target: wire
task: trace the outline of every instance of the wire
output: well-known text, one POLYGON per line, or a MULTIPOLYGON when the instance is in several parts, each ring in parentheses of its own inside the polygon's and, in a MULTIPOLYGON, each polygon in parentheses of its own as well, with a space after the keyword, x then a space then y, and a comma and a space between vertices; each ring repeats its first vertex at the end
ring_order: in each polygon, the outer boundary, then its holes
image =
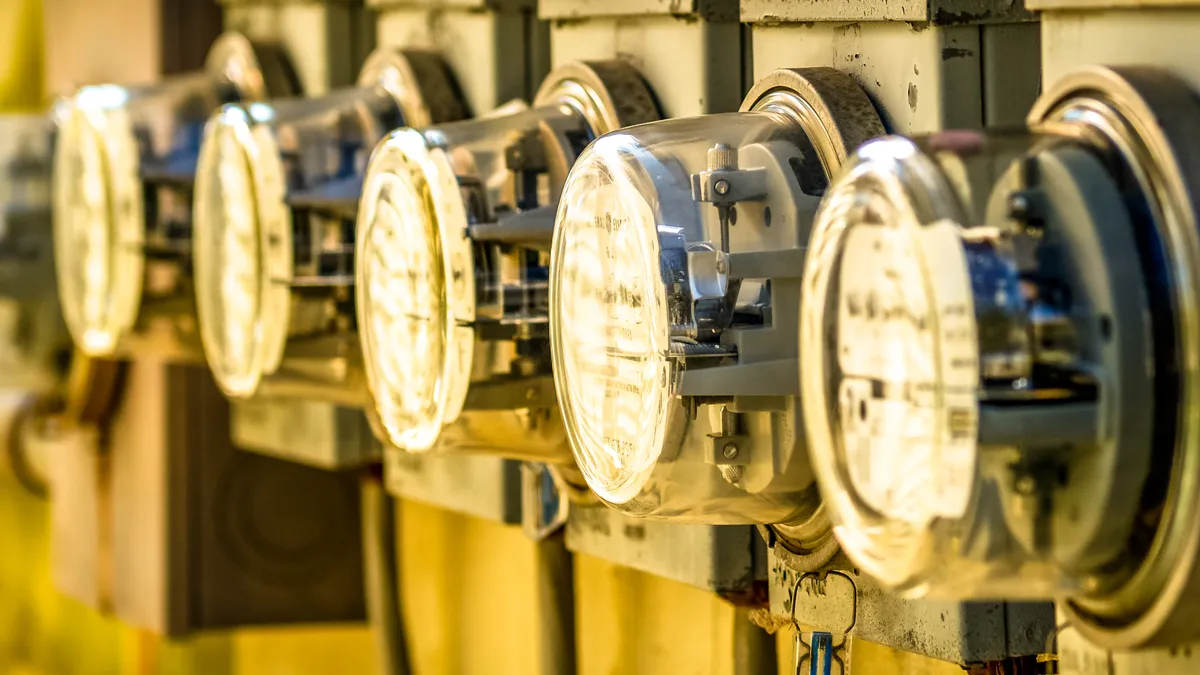
POLYGON ((364 556, 364 588, 367 611, 374 634, 380 675, 410 675, 412 670, 406 632, 399 598, 399 565, 397 545, 397 532, 399 525, 394 501, 386 492, 376 477, 368 477, 361 482, 361 494, 364 556))

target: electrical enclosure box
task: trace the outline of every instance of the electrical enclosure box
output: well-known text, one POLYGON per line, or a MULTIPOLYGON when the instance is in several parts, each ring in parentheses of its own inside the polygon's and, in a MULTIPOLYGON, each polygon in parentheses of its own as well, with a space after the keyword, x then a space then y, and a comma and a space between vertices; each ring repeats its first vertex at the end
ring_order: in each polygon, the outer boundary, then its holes
POLYGON ((324 471, 235 449, 228 436, 229 408, 207 371, 201 367, 140 362, 128 365, 122 398, 100 451, 95 434, 72 436, 56 447, 51 484, 55 582, 62 591, 85 604, 111 612, 124 621, 165 635, 181 636, 208 629, 304 622, 364 621, 365 615, 357 475, 324 471))

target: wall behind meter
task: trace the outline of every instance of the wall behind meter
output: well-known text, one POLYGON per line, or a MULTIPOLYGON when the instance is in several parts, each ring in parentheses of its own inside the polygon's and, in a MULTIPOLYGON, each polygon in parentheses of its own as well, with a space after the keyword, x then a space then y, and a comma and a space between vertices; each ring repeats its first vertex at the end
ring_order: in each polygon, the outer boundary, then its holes
MULTIPOLYGON (((371 637, 361 625, 244 630, 175 643, 123 626, 55 593, 49 575, 49 512, 45 502, 23 491, 10 476, 0 470, 0 672, 9 675, 318 675, 374 672, 371 637)), ((533 546, 519 531, 413 503, 401 504, 402 589, 416 671, 422 675, 536 673, 533 546)), ((672 675, 733 675, 734 609, 707 593, 590 558, 577 560, 578 627, 581 675, 668 673, 672 675)), ((39 108, 52 95, 81 83, 101 81, 146 82, 154 79, 172 53, 160 43, 161 0, 0 0, 0 113, 39 108)), ((874 674, 939 675, 961 672, 954 668, 880 648, 856 648, 856 666, 874 674)), ((0 425, 14 398, 0 396, 0 425)), ((790 657, 790 645, 780 640, 781 665, 790 657)))

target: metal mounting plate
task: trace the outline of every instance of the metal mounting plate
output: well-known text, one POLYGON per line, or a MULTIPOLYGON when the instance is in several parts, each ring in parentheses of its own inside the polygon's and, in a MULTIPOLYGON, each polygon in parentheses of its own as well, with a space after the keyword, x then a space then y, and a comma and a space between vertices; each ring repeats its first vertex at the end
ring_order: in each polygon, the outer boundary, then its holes
POLYGON ((755 593, 755 581, 765 578, 765 548, 761 538, 752 526, 716 526, 670 523, 655 520, 630 518, 605 505, 572 505, 566 529, 566 545, 572 551, 715 592, 732 599, 755 593))
POLYGON ((1025 8, 1023 0, 858 0, 852 3, 841 0, 810 0, 802 3, 789 0, 741 0, 741 21, 759 23, 808 22, 815 21, 889 21, 926 22, 938 25, 977 24, 1033 20, 1034 14, 1025 8))
POLYGON ((230 429, 233 441, 241 449, 326 469, 343 469, 378 463, 382 458, 382 450, 374 439, 361 411, 336 406, 332 404, 310 400, 257 397, 248 400, 231 402, 230 429))
POLYGON ((1070 10, 1126 8, 1169 7, 1195 7, 1200 6, 1200 0, 1025 0, 1026 6, 1032 10, 1070 10))
POLYGON ((387 490, 395 496, 505 524, 520 525, 522 516, 521 472, 519 462, 480 455, 417 453, 389 449, 384 451, 385 463, 385 479, 387 490))
POLYGON ((773 620, 785 625, 795 623, 807 628, 843 634, 961 665, 973 664, 1041 653, 1048 636, 1055 626, 1053 606, 1048 603, 1028 603, 962 602, 908 599, 884 591, 867 579, 852 572, 837 572, 824 575, 802 575, 787 569, 772 555, 768 558, 770 611, 773 620))

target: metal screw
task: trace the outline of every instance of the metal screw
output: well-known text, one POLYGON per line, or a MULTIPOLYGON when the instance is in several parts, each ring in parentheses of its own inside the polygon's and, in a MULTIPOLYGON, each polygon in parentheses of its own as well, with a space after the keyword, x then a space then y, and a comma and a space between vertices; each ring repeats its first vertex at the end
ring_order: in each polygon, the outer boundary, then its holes
POLYGON ((537 392, 535 388, 531 387, 526 390, 525 395, 527 400, 532 401, 537 398, 537 392))
POLYGON ((717 257, 716 263, 715 267, 717 272, 721 274, 725 274, 727 270, 727 265, 725 257, 723 255, 717 257))
POLYGON ((715 192, 719 195, 726 195, 729 191, 729 183, 724 179, 719 179, 714 183, 713 188, 715 192))
POLYGON ((733 460, 739 455, 739 449, 736 443, 730 442, 724 445, 722 449, 722 454, 725 459, 733 460))

